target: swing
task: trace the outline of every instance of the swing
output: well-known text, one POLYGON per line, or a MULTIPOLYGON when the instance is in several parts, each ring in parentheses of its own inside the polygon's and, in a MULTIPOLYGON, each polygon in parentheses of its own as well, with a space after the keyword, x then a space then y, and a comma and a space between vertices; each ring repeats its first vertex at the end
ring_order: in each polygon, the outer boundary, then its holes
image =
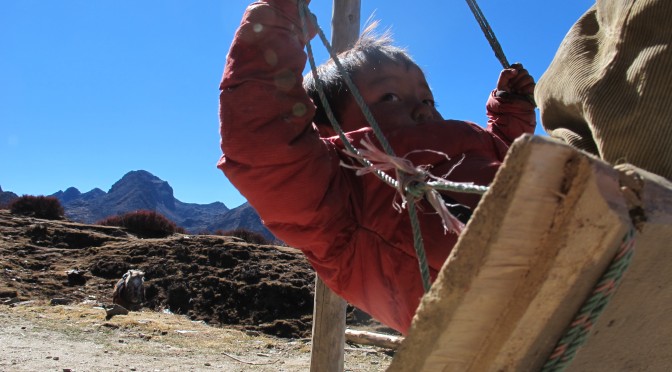
MULTIPOLYGON (((620 173, 607 164, 541 137, 526 137, 514 144, 494 183, 484 196, 467 230, 458 243, 430 292, 424 297, 409 334, 390 367, 391 371, 442 370, 518 370, 541 369, 549 371, 562 370, 568 366, 622 279, 633 255, 635 231, 630 215, 633 209, 632 195, 648 190, 657 200, 639 200, 639 208, 657 217, 648 221, 649 225, 638 223, 639 239, 658 247, 663 240, 653 241, 655 236, 670 235, 669 222, 672 210, 656 213, 656 202, 672 200, 670 184, 633 167, 620 169, 620 173), (526 242, 520 242, 522 249, 511 243, 517 233, 507 234, 507 228, 497 225, 522 219, 512 214, 518 209, 531 210, 540 215, 528 214, 529 224, 550 222, 548 231, 531 230, 525 236, 526 242), (471 313, 479 307, 479 301, 490 305, 490 316, 479 326, 471 313), (601 236, 600 241, 588 243, 574 237, 568 230, 583 238, 601 236), (576 316, 564 337, 560 338, 561 331, 577 310, 576 316), (489 275, 497 275, 509 283, 498 286, 489 275), (600 225, 585 227, 585 220, 605 221, 600 225), (500 335, 489 340, 489 327, 500 335), (496 287, 501 293, 492 294, 488 287, 496 287), (550 251, 547 256, 537 257, 545 249, 550 251), (631 199, 624 201, 622 192, 627 192, 631 199), (579 299, 590 295, 588 299, 582 306, 579 299), (493 309, 504 309, 498 317, 493 309), (638 181, 623 181, 630 176, 638 181), (459 272, 466 262, 467 271, 459 272), (512 284, 509 292, 501 289, 512 284), (515 306, 511 298, 522 302, 515 306), (537 280, 530 285, 529 276, 537 280), (506 260, 508 254, 516 259, 506 260)), ((378 175, 383 181, 417 199, 434 187, 456 187, 452 185, 426 183, 417 189, 418 183, 402 185, 398 170, 396 180, 383 173, 378 175)), ((475 1, 466 0, 502 65, 508 68, 508 62, 475 1)), ((422 251, 416 246, 425 289, 429 289, 423 270, 422 251)), ((358 156, 366 167, 372 166, 359 149, 349 149, 358 156)), ((299 9, 305 22, 307 7, 301 0, 299 9)), ((383 138, 379 139, 389 157, 394 157, 383 138)), ((406 204, 413 221, 414 207, 412 201, 406 204)), ((320 29, 319 35, 329 50, 328 43, 320 29)), ((476 190, 466 187, 468 192, 485 192, 485 189, 476 190)), ((376 120, 370 120, 371 126, 376 131, 376 120)), ((360 105, 368 119, 366 106, 360 105)))

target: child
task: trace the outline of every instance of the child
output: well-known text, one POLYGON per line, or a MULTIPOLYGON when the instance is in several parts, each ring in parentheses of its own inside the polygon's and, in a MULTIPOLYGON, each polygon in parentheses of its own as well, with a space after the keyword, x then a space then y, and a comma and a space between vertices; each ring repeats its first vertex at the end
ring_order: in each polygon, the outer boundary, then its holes
MULTIPOLYGON (((218 166, 258 212, 267 227, 280 239, 303 252, 325 284, 350 303, 367 312, 383 323, 405 334, 424 291, 415 254, 411 223, 407 213, 399 213, 393 206, 396 190, 370 174, 359 176, 350 168, 341 166, 341 162, 354 165, 352 158, 345 154, 343 144, 328 126, 322 109, 316 113, 317 100, 311 100, 302 84, 302 72, 306 63, 305 42, 295 0, 267 0, 254 3, 247 10, 230 48, 221 85, 220 108, 222 156, 218 166)), ((376 40, 367 37, 343 56, 343 62, 396 154, 401 156, 420 149, 407 157, 416 165, 430 165, 433 175, 443 176, 463 157, 462 162, 445 178, 455 181, 487 185, 491 182, 512 141, 523 133, 533 133, 536 124, 533 104, 515 96, 533 94, 534 82, 523 68, 503 70, 496 86, 502 98, 493 91, 487 103, 489 121, 487 130, 468 122, 442 119, 435 107, 432 94, 421 70, 403 50, 391 46, 388 39, 376 40)), ((342 127, 355 147, 361 148, 361 140, 374 137, 361 111, 345 88, 333 64, 320 67, 327 85, 326 90, 342 127)), ((444 233, 441 221, 425 201, 420 201, 419 219, 432 279, 436 276, 458 238, 455 234, 444 233)), ((481 197, 471 194, 447 193, 445 197, 473 210, 481 197)), ((312 79, 307 79, 306 85, 314 98, 312 79)))

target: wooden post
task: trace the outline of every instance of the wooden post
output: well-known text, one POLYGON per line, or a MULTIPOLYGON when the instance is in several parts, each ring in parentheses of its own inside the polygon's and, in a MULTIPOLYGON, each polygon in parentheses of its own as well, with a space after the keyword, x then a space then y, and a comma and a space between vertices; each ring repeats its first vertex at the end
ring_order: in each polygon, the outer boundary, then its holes
MULTIPOLYGON (((344 370, 345 326, 346 302, 327 287, 320 278, 316 276, 316 281, 313 320, 311 356, 311 372, 339 372, 344 370)), ((360 0, 334 0, 333 4, 332 25, 332 38, 331 43, 337 53, 351 47, 359 36, 360 10, 360 0)))
POLYGON ((316 282, 314 304, 311 355, 311 372, 342 372, 344 368, 345 328, 346 303, 343 299, 329 289, 320 278, 316 276, 316 282))
POLYGON ((352 47, 359 36, 360 20, 360 11, 361 5, 360 0, 334 0, 333 4, 332 25, 332 38, 331 42, 333 47, 336 52, 340 52, 352 47))

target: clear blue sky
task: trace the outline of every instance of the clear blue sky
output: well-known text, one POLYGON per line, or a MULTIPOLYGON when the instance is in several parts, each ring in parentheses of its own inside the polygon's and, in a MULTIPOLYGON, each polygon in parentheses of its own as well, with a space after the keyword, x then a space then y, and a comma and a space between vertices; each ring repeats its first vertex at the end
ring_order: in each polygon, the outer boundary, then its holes
MULTIPOLYGON (((5 0, 0 3, 0 187, 18 194, 47 195, 74 185, 83 193, 97 187, 107 192, 114 182, 131 170, 146 170, 171 184, 178 199, 184 202, 201 204, 220 201, 232 209, 245 201, 215 165, 220 155, 218 127, 218 86, 229 45, 248 0, 141 0, 77 0, 59 1, 37 0, 5 0)), ((485 123, 484 105, 487 94, 494 86, 501 68, 464 1, 427 0, 418 2, 381 0, 362 0, 362 21, 374 13, 383 28, 390 27, 398 44, 407 48, 426 73, 443 117, 485 123)), ((572 24, 594 2, 587 0, 556 2, 533 0, 481 0, 479 4, 498 38, 510 62, 522 61, 537 80, 551 61, 560 42, 572 24)), ((325 31, 330 35, 331 0, 313 0, 311 7, 325 31)), ((327 59, 324 49, 315 41, 318 63, 327 59)))

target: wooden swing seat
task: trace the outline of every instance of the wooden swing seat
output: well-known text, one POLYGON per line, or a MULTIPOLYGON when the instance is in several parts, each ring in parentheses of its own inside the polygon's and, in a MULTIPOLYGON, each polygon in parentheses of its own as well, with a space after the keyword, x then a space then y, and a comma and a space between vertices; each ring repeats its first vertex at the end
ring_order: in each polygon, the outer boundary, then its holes
POLYGON ((387 371, 535 371, 542 367, 566 329, 619 249, 623 237, 633 226, 637 229, 634 256, 621 284, 614 294, 587 341, 568 369, 579 371, 610 371, 617 370, 666 371, 672 363, 672 272, 666 266, 672 259, 672 185, 667 180, 629 165, 614 167, 596 158, 545 137, 526 136, 515 142, 489 191, 485 195, 429 292, 423 297, 410 330, 387 371))

